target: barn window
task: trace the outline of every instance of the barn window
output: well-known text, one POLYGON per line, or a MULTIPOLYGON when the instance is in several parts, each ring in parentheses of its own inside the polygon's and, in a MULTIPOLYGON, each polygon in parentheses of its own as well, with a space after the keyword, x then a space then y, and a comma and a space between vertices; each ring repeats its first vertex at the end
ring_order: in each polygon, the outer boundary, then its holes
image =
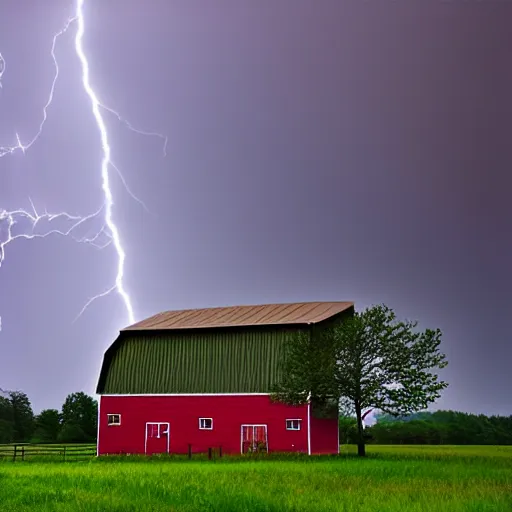
POLYGON ((301 420, 299 419, 287 419, 286 422, 286 430, 300 430, 301 426, 301 420))
POLYGON ((111 426, 119 426, 121 423, 121 415, 119 414, 108 414, 108 425, 111 426))
POLYGON ((213 430, 213 419, 211 418, 200 418, 199 421, 199 429, 204 430, 213 430))

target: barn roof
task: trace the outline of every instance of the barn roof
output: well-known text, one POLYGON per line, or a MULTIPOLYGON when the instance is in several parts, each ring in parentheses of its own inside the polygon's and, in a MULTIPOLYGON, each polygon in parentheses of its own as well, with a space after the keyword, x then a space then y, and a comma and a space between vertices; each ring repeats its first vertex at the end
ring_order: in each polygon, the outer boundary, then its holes
POLYGON ((178 330, 184 329, 263 326, 276 325, 301 325, 314 324, 328 319, 354 306, 354 302, 306 302, 277 304, 236 306, 170 311, 160 313, 127 327, 122 331, 178 330))

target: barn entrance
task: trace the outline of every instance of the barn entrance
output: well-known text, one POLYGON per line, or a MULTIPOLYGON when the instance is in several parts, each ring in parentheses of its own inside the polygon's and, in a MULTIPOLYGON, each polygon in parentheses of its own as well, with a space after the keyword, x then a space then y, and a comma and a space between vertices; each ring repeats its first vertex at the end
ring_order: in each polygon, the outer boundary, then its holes
POLYGON ((170 424, 165 422, 146 422, 145 443, 145 453, 148 455, 165 453, 169 453, 170 437, 170 424))
POLYGON ((255 424, 251 425, 241 425, 241 453, 268 452, 268 446, 267 425, 261 424, 255 424))

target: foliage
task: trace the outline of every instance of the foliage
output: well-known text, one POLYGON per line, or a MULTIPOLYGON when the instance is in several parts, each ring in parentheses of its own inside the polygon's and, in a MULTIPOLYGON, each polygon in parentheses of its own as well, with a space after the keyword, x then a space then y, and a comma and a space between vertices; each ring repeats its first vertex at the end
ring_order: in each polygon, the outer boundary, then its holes
POLYGON ((355 417, 349 416, 340 416, 339 421, 339 430, 340 434, 339 438, 341 444, 352 444, 357 443, 358 438, 357 421, 355 417))
POLYGON ((3 419, 0 419, 0 444, 6 444, 12 442, 14 437, 14 432, 13 423, 3 419))
POLYGON ((402 415, 394 416, 386 413, 382 413, 375 415, 376 421, 379 423, 386 423, 400 421, 404 421, 406 422, 414 420, 423 420, 428 418, 431 413, 422 411, 407 415, 402 415))
POLYGON ((13 441, 14 437, 14 422, 12 405, 10 401, 7 397, 0 395, 0 444, 4 443, 9 443, 13 441))
POLYGON ((11 391, 7 393, 12 407, 13 429, 13 440, 18 442, 30 439, 34 428, 34 416, 30 401, 28 397, 24 392, 18 391, 11 391))
POLYGON ((56 442, 61 428, 61 416, 58 410, 54 409, 47 409, 42 411, 35 419, 35 424, 36 426, 33 438, 33 442, 48 443, 56 442))
POLYGON ((440 396, 440 391, 447 386, 433 371, 445 367, 447 363, 444 354, 440 353, 441 331, 428 329, 422 332, 416 330, 417 322, 398 321, 392 309, 380 304, 354 315, 331 327, 299 333, 288 342, 281 366, 282 378, 273 391, 273 399, 290 404, 302 404, 310 400, 322 401, 336 399, 350 405, 355 413, 358 422, 359 454, 365 455, 362 415, 365 409, 374 408, 392 415, 410 414, 426 407, 440 396))
POLYGON ((58 435, 57 439, 59 443, 85 443, 90 441, 88 436, 80 426, 74 423, 64 423, 58 435))
POLYGON ((66 432, 75 432, 78 436, 79 432, 78 427, 85 436, 84 441, 91 441, 95 439, 97 434, 97 402, 91 397, 82 392, 79 392, 68 395, 62 407, 62 417, 63 429, 67 428, 66 432))
POLYGON ((0 389, 0 444, 15 442, 54 443, 61 438, 69 439, 74 442, 95 442, 97 434, 97 402, 91 397, 82 392, 71 394, 67 397, 62 407, 62 414, 56 409, 43 410, 39 415, 34 416, 29 398, 26 394, 20 391, 4 391, 0 389), (67 428, 60 436, 63 423, 67 428))
POLYGON ((452 411, 438 411, 434 412, 422 412, 418 414, 396 418, 389 416, 378 416, 376 425, 368 428, 367 432, 371 437, 373 443, 380 444, 439 444, 462 445, 512 445, 512 417, 478 415, 452 411))
POLYGON ((0 420, 3 420, 9 422, 13 422, 13 413, 12 404, 10 400, 6 397, 0 395, 0 420))

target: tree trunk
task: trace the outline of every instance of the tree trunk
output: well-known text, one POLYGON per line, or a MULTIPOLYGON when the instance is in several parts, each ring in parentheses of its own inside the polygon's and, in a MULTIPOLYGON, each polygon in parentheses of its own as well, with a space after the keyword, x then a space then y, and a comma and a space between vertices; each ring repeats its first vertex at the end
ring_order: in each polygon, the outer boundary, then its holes
POLYGON ((355 406, 357 420, 358 440, 358 456, 362 457, 366 456, 363 425, 362 414, 360 404, 356 401, 355 406))

